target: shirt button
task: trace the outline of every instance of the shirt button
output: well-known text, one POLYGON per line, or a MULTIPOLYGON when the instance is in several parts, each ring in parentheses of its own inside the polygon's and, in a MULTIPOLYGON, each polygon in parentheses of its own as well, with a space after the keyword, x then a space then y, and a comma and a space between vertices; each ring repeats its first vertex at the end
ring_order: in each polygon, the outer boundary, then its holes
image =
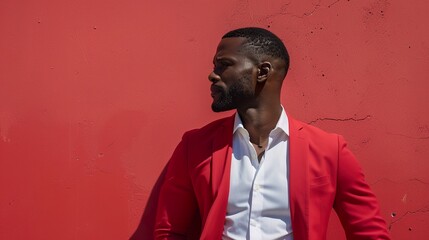
POLYGON ((256 226, 257 224, 255 220, 253 219, 250 220, 250 225, 252 226, 256 226))
POLYGON ((260 185, 256 184, 254 186, 254 191, 259 191, 260 187, 260 185))

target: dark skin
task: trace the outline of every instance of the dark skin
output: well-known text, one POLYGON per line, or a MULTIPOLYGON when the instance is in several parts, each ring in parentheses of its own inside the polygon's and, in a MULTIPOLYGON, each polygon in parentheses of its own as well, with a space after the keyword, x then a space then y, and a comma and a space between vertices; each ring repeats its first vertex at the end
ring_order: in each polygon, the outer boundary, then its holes
POLYGON ((220 42, 213 60, 214 65, 214 69, 208 77, 212 84, 211 88, 213 100, 212 107, 214 111, 224 111, 236 108, 245 128, 249 133, 250 137, 250 141, 253 145, 260 161, 266 149, 270 132, 275 128, 282 111, 280 100, 280 96, 282 83, 287 71, 285 63, 282 59, 269 56, 256 56, 242 46, 246 38, 224 38, 220 42), (228 102, 225 96, 229 91, 231 98, 228 102), (215 109, 214 106, 222 106, 215 109))

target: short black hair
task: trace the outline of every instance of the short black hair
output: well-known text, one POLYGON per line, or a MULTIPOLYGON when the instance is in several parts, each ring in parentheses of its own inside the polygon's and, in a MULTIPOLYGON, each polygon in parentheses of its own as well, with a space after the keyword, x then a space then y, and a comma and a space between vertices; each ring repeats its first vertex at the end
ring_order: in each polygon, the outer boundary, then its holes
POLYGON ((243 44, 243 48, 250 50, 254 54, 258 57, 264 55, 282 59, 285 63, 286 67, 286 72, 289 66, 289 55, 285 46, 281 39, 271 32, 263 28, 251 27, 246 28, 240 28, 229 32, 224 35, 222 39, 226 38, 241 37, 245 38, 248 40, 243 44))

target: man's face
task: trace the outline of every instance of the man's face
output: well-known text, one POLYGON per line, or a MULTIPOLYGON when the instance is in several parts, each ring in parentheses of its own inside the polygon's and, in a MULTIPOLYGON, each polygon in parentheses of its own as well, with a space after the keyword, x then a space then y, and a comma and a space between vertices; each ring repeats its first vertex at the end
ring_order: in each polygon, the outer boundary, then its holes
POLYGON ((257 68, 253 61, 248 57, 248 53, 244 52, 240 52, 242 43, 245 41, 245 38, 224 38, 219 44, 213 60, 214 68, 210 74, 208 79, 212 82, 211 89, 211 95, 213 99, 211 107, 214 112, 218 112, 225 111, 245 106, 250 103, 254 96, 254 92, 256 80, 257 68))

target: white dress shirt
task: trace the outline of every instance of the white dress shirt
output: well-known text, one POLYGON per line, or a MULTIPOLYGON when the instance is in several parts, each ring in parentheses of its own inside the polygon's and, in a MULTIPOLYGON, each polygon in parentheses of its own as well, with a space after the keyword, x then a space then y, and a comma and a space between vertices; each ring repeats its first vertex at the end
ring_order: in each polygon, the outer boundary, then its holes
POLYGON ((289 125, 285 111, 282 109, 281 115, 275 128, 270 132, 268 144, 264 154, 259 163, 257 154, 250 140, 248 132, 244 127, 238 113, 235 116, 233 136, 233 148, 230 178, 230 189, 223 235, 224 240, 234 239, 235 240, 293 240, 289 203, 288 182, 288 171, 289 159, 288 155, 289 125))

